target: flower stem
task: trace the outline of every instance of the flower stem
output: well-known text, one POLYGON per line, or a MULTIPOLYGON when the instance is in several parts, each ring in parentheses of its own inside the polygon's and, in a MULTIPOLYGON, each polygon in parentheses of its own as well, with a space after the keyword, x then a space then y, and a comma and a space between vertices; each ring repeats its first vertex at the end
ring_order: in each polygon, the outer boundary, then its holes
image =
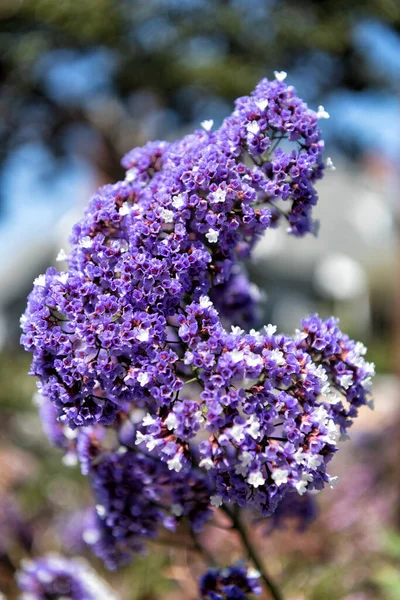
POLYGON ((222 508, 232 521, 233 527, 238 533, 242 543, 247 552, 249 557, 260 574, 263 581, 269 593, 274 600, 284 600, 279 590, 276 585, 267 574, 260 558, 257 552, 249 538, 244 525, 241 521, 239 516, 232 512, 225 505, 222 508))
POLYGON ((198 553, 202 555, 206 563, 211 567, 215 567, 215 562, 212 556, 204 546, 202 545, 198 536, 191 526, 190 528, 190 532, 194 545, 194 549, 198 551, 198 553))

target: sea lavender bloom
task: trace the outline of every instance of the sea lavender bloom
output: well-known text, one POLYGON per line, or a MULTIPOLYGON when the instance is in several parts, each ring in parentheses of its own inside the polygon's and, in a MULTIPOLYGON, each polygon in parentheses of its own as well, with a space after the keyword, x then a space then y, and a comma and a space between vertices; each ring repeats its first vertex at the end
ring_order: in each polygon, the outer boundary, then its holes
POLYGON ((104 581, 99 578, 86 562, 76 559, 69 559, 56 555, 49 555, 33 560, 26 560, 21 563, 21 568, 17 573, 17 582, 21 592, 20 600, 46 600, 50 598, 54 600, 107 600, 118 600, 117 597, 104 581))
POLYGON ((230 599, 244 600, 251 594, 260 595, 262 590, 259 582, 260 574, 253 569, 247 568, 244 564, 239 562, 231 566, 220 569, 209 569, 201 578, 199 588, 201 600, 232 600, 230 599))
POLYGON ((102 187, 92 200, 83 220, 74 227, 68 272, 58 273, 54 268, 37 278, 22 322, 24 347, 33 353, 32 373, 40 378, 40 392, 55 404, 59 418, 72 427, 94 424, 111 425, 119 411, 126 411, 134 396, 136 404, 154 408, 154 398, 159 405, 170 402, 182 383, 175 366, 180 354, 165 347, 171 324, 188 298, 195 300, 229 279, 238 256, 248 255, 258 236, 270 226, 275 226, 281 212, 276 209, 277 197, 292 203, 288 215, 293 233, 301 234, 312 229, 309 212, 316 199, 313 183, 322 172, 322 147, 317 116, 295 94, 294 88, 281 82, 263 80, 252 95, 238 100, 233 114, 214 132, 202 130, 171 144, 155 142, 129 153, 122 162, 128 169, 126 181, 102 187), (297 148, 290 155, 271 148, 284 137, 297 148), (248 166, 249 157, 257 163, 248 166), (166 367, 159 372, 160 363, 166 367))
POLYGON ((269 516, 287 492, 293 489, 301 495, 312 489, 319 489, 334 482, 326 470, 329 461, 337 450, 341 431, 345 432, 361 405, 367 403, 369 382, 374 367, 363 359, 364 348, 341 333, 335 320, 322 321, 317 316, 304 321, 297 340, 275 334, 272 325, 263 333, 252 331, 247 335, 235 326, 229 334, 221 327, 219 316, 208 297, 202 296, 199 302, 186 306, 187 317, 180 314, 178 334, 188 347, 182 361, 198 372, 199 399, 185 418, 185 429, 180 424, 181 414, 180 401, 173 404, 168 412, 165 406, 158 416, 148 416, 143 420, 144 428, 137 435, 136 443, 157 454, 173 470, 179 472, 192 462, 191 447, 200 428, 208 430, 209 438, 200 443, 200 466, 207 471, 215 483, 215 492, 211 500, 213 505, 236 502, 241 506, 252 504, 269 516))
POLYGON ((189 473, 181 474, 169 471, 167 464, 154 457, 123 446, 110 450, 105 448, 92 430, 79 435, 78 458, 84 466, 85 473, 90 475, 95 499, 96 511, 86 521, 86 526, 83 536, 84 540, 105 563, 108 568, 113 570, 130 561, 133 553, 144 553, 145 543, 157 537, 162 527, 173 531, 181 519, 186 519, 195 531, 200 529, 211 515, 209 503, 211 488, 208 477, 199 470, 194 469, 189 473))
POLYGON ((318 118, 324 116, 308 108, 279 72, 274 81, 262 80, 250 96, 237 99, 234 111, 216 131, 209 125, 173 143, 153 142, 130 152, 123 160, 127 173, 124 181, 100 188, 91 201, 83 219, 73 227, 67 273, 52 268, 36 279, 22 323, 22 343, 33 355, 31 373, 39 378, 39 391, 54 408, 46 429, 55 443, 76 454, 84 474, 91 477, 99 513, 99 533, 89 536, 98 552, 111 567, 127 560, 133 551, 142 550, 144 539, 155 537, 161 525, 172 528, 183 516, 197 529, 207 518, 211 505, 216 507, 224 503, 255 507, 270 516, 288 492, 301 494, 335 483, 326 468, 337 449, 340 436, 352 423, 361 405, 368 404, 373 366, 364 360, 365 348, 342 334, 335 319, 322 320, 315 316, 305 320, 294 338, 277 334, 272 324, 261 330, 242 331, 256 309, 256 299, 239 263, 249 256, 259 236, 285 219, 292 235, 301 236, 316 229, 310 213, 317 200, 315 185, 324 168, 318 118), (73 442, 64 439, 71 429, 78 431, 73 442))

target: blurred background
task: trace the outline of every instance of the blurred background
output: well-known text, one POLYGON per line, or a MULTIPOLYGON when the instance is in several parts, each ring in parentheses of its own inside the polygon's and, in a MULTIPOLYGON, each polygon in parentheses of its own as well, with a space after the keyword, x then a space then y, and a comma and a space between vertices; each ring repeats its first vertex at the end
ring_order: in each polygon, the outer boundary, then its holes
MULTIPOLYGON (((68 249, 68 237, 72 224, 79 219, 91 193, 101 184, 121 178, 120 157, 131 148, 152 139, 174 140, 197 127, 203 119, 213 119, 217 126, 231 111, 234 98, 249 93, 260 79, 278 70, 288 71, 288 80, 313 109, 322 103, 332 118, 321 123, 328 153, 336 168, 319 183, 320 202, 315 212, 322 224, 318 238, 290 239, 283 230, 270 231, 260 243, 248 268, 261 293, 261 322, 273 322, 284 332, 293 332, 302 317, 313 311, 340 316, 343 329, 369 346, 369 358, 377 364, 375 413, 366 408, 331 470, 341 478, 336 489, 322 493, 315 522, 302 534, 294 524, 261 531, 259 544, 269 556, 270 568, 285 584, 286 597, 295 600, 399 600, 400 596, 400 454, 398 383, 400 352, 400 287, 397 264, 399 251, 400 75, 400 0, 78 0, 0 0, 0 383, 0 587, 9 599, 15 598, 11 572, 21 556, 53 549, 72 554, 85 554, 78 535, 82 516, 77 510, 90 500, 87 485, 76 470, 62 465, 59 453, 47 444, 32 399, 36 385, 27 375, 30 360, 19 348, 19 320, 34 278, 53 262, 61 247, 68 249)), ((155 550, 121 575, 107 577, 126 600, 188 599, 195 595, 185 557, 179 557, 180 568, 170 566, 173 549, 155 550)), ((227 548, 221 533, 209 542, 217 548, 227 548)))

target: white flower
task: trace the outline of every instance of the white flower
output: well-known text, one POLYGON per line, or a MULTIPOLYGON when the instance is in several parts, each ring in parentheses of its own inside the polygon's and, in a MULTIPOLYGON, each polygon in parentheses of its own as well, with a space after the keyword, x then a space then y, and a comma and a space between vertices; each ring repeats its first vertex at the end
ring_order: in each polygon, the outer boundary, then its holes
POLYGON ((307 464, 308 468, 314 471, 315 470, 322 464, 323 460, 323 458, 319 455, 307 455, 307 464))
POLYGON ((242 335, 244 332, 244 330, 237 326, 233 326, 232 324, 231 329, 231 333, 234 335, 242 335))
POLYGON ((69 440, 73 440, 77 438, 78 434, 78 430, 76 429, 74 430, 67 426, 64 426, 63 429, 63 435, 69 440))
POLYGON ((165 424, 169 430, 171 430, 175 429, 178 425, 178 421, 176 416, 175 413, 171 412, 170 412, 168 416, 165 420, 165 424))
POLYGON ((176 472, 180 472, 182 468, 182 464, 180 455, 176 454, 175 456, 167 461, 168 468, 169 470, 173 470, 176 472))
POLYGON ((257 339, 259 339, 261 337, 261 333, 260 332, 255 330, 256 329, 252 329, 249 331, 249 335, 255 337, 257 339))
POLYGON ((312 416, 318 423, 321 426, 325 425, 327 421, 328 415, 328 414, 325 408, 322 405, 313 411, 312 416))
POLYGON ((100 518, 104 517, 106 513, 106 510, 104 506, 97 504, 95 507, 97 513, 100 518))
POLYGON ((147 436, 146 439, 146 445, 147 449, 151 452, 152 451, 161 443, 160 440, 158 440, 149 436, 147 436))
POLYGON ((60 273, 54 278, 59 281, 63 284, 65 284, 68 280, 68 274, 67 272, 64 272, 60 273))
POLYGON ((318 108, 317 114, 317 118, 320 119, 329 119, 330 117, 329 113, 324 109, 324 106, 320 105, 318 108))
POLYGON ((368 375, 373 376, 375 375, 375 364, 372 362, 367 362, 364 364, 364 368, 366 372, 368 375))
POLYGON ((235 440, 236 442, 241 443, 244 439, 244 432, 243 434, 244 425, 238 424, 234 424, 229 430, 229 431, 231 438, 235 440))
POLYGON ((63 464, 68 467, 73 467, 77 465, 78 461, 77 457, 75 454, 71 453, 66 453, 62 459, 63 464))
POLYGON ((138 331, 137 329, 136 337, 138 341, 143 342, 147 342, 149 339, 149 330, 147 329, 139 329, 138 331))
POLYGON ((205 237, 206 237, 209 243, 218 243, 219 233, 218 231, 211 228, 210 228, 208 232, 205 237))
POLYGON ((240 475, 245 478, 249 469, 246 465, 244 465, 241 463, 239 463, 239 464, 235 466, 235 471, 236 475, 240 475))
POLYGON ((340 437, 340 433, 337 428, 333 420, 329 420, 327 425, 328 433, 324 436, 326 441, 329 443, 336 446, 339 441, 340 437))
POLYGON ((298 329, 296 329, 295 332, 295 341, 301 341, 307 338, 308 336, 308 334, 298 329))
POLYGON ((251 579, 257 579, 261 576, 259 571, 253 568, 249 568, 247 571, 247 577, 251 579))
POLYGON ((141 387, 143 387, 149 382, 150 378, 149 374, 146 372, 141 371, 138 375, 137 378, 138 381, 141 387))
POLYGON ((210 504, 213 506, 218 508, 219 507, 222 505, 223 501, 222 497, 219 495, 214 495, 210 496, 210 504))
POLYGON ((68 256, 65 251, 65 250, 61 248, 56 258, 56 261, 59 262, 66 261, 68 257, 68 256))
MULTIPOLYGON (((316 368, 312 369, 310 369, 313 374, 319 379, 323 382, 329 381, 328 380, 328 376, 326 371, 322 365, 320 365, 316 368)), ((316 366, 314 365, 313 365, 314 367, 316 366)))
POLYGON ((270 357, 276 362, 277 366, 281 366, 285 364, 285 361, 283 353, 277 349, 276 349, 272 351, 270 357))
POLYGON ((208 308, 212 307, 213 305, 208 296, 201 296, 199 300, 199 303, 200 307, 205 309, 208 308))
POLYGON ((295 452, 294 457, 294 458, 297 464, 305 464, 307 460, 308 455, 300 448, 295 452))
POLYGON ((272 474, 272 478, 277 486, 279 487, 283 484, 287 483, 288 479, 289 471, 285 469, 278 468, 274 470, 272 474))
POLYGON ((301 495, 302 495, 306 492, 309 481, 310 483, 313 479, 313 475, 306 473, 303 472, 300 481, 296 482, 295 487, 300 496, 301 495))
POLYGON ((80 240, 79 245, 81 247, 86 248, 90 248, 92 245, 92 239, 88 236, 86 236, 80 240))
POLYGON ((332 490, 338 482, 339 479, 338 476, 333 476, 335 477, 329 477, 328 482, 329 486, 330 486, 332 490))
POLYGON ((341 400, 339 396, 335 393, 329 389, 325 389, 329 386, 325 386, 322 390, 322 394, 323 394, 325 399, 328 404, 334 405, 338 403, 341 400))
POLYGON ((259 355, 253 353, 249 353, 246 357, 246 365, 251 368, 263 365, 263 358, 259 355))
POLYGON ((231 358, 233 363, 236 364, 237 364, 243 360, 244 356, 244 355, 243 351, 235 349, 229 353, 230 358, 231 358))
MULTIPOLYGON (((155 418, 148 413, 144 416, 142 423, 144 426, 148 426, 152 425, 156 422, 155 418)), ((138 433, 140 433, 139 431, 138 433)))
POLYGON ((262 474, 261 471, 255 471, 251 472, 247 480, 249 484, 256 488, 257 488, 265 483, 265 479, 262 474))
POLYGON ((184 510, 182 505, 180 504, 172 504, 171 509, 172 514, 175 516, 179 517, 183 515, 184 510))
POLYGON ((252 460, 252 456, 250 452, 246 451, 244 451, 239 457, 239 462, 240 463, 235 466, 235 473, 238 474, 242 475, 243 477, 247 475, 249 465, 251 464, 252 460))
POLYGON ((101 535, 99 530, 95 529, 87 529, 83 531, 82 538, 85 543, 89 545, 91 545, 96 544, 99 540, 101 535))
POLYGON ((137 175, 137 171, 136 168, 131 168, 126 172, 125 179, 128 182, 132 182, 136 179, 137 175))
POLYGON ((268 326, 264 326, 265 333, 267 336, 271 336, 275 334, 277 330, 277 327, 271 324, 266 325, 268 326))
POLYGON ((356 353, 362 356, 363 356, 367 353, 367 349, 365 345, 364 344, 360 342, 356 342, 354 350, 356 353))
POLYGON ((125 201, 119 210, 119 215, 122 216, 128 215, 131 211, 131 209, 128 203, 126 202, 125 201))
POLYGON ((335 171, 336 169, 336 168, 333 163, 332 159, 329 157, 327 157, 326 162, 326 167, 328 170, 335 171))
POLYGON ((173 211, 163 208, 161 214, 162 218, 165 223, 172 223, 174 218, 174 214, 173 211))
POLYGON ((183 198, 182 194, 178 194, 178 195, 172 197, 172 204, 174 208, 179 209, 183 207, 185 203, 184 196, 183 198))
POLYGON ((267 108, 269 103, 268 99, 264 99, 256 102, 257 107, 262 111, 266 109, 267 108))
POLYGON ((201 125, 205 131, 209 132, 212 129, 214 122, 211 118, 210 120, 205 120, 201 122, 201 125))
POLYGON ((342 376, 341 376, 339 380, 339 381, 341 385, 344 389, 348 389, 352 384, 353 382, 353 378, 351 374, 347 375, 346 374, 342 376))
POLYGON ((199 464, 199 465, 202 469, 203 466, 207 471, 214 467, 214 464, 211 458, 207 457, 207 458, 202 459, 199 464))
POLYGON ((254 135, 256 135, 259 133, 260 129, 257 121, 254 120, 248 124, 246 128, 248 132, 254 135))
POLYGON ((284 71, 279 71, 281 72, 275 71, 274 70, 274 75, 276 79, 280 82, 282 82, 286 79, 287 75, 288 74, 284 71))
POLYGON ((42 275, 40 275, 33 281, 33 285, 36 286, 40 286, 44 287, 46 283, 46 277, 43 273, 42 275))
POLYGON ((227 191, 223 189, 219 188, 213 194, 213 202, 216 203, 221 202, 219 203, 224 203, 226 199, 227 191))
POLYGON ((250 418, 247 422, 248 427, 247 432, 255 441, 259 436, 260 430, 260 423, 258 419, 253 415, 252 414, 250 418))
POLYGON ((142 433, 143 432, 137 431, 136 435, 135 444, 135 445, 139 445, 147 440, 147 436, 142 433))
POLYGON ((370 391, 372 387, 372 381, 371 377, 368 377, 362 381, 361 384, 363 388, 367 391, 370 391))

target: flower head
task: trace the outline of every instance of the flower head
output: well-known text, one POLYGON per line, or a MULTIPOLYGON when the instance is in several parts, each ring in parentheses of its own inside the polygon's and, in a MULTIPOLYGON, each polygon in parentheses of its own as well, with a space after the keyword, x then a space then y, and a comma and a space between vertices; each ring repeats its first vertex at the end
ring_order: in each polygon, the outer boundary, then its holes
POLYGON ((245 600, 249 594, 261 594, 260 575, 256 570, 247 567, 242 563, 239 562, 231 566, 220 569, 210 569, 201 577, 200 584, 200 600, 229 600, 234 598, 240 600, 245 600))
POLYGON ((163 527, 173 528, 181 517, 188 520, 198 528, 208 519, 210 507, 228 503, 254 507, 270 516, 287 493, 301 494, 333 483, 326 467, 338 448, 339 436, 350 427, 361 406, 370 403, 370 386, 374 368, 364 359, 365 349, 340 331, 336 319, 307 318, 294 338, 278 334, 273 324, 260 331, 243 329, 254 320, 260 294, 248 280, 240 264, 264 232, 285 218, 291 235, 301 236, 316 231, 311 212, 317 201, 315 183, 324 173, 323 144, 317 120, 325 110, 312 111, 284 81, 287 73, 281 72, 271 81, 264 78, 250 95, 237 99, 234 110, 215 131, 209 122, 192 134, 172 143, 156 141, 127 153, 122 162, 128 173, 124 181, 100 188, 91 201, 83 219, 73 227, 67 273, 52 268, 36 279, 22 323, 22 344, 33 354, 31 373, 38 378, 40 394, 47 400, 41 411, 50 439, 79 461, 83 472, 90 475, 97 503, 97 534, 89 536, 96 552, 112 567, 126 561, 163 527), (103 444, 105 438, 115 440, 112 446, 103 444))
POLYGON ((46 600, 50 598, 56 600, 63 600, 67 598, 71 600, 117 600, 117 596, 112 591, 95 573, 85 561, 73 559, 67 559, 61 556, 53 554, 29 561, 23 561, 20 569, 17 573, 17 583, 22 593, 21 600, 46 600))

